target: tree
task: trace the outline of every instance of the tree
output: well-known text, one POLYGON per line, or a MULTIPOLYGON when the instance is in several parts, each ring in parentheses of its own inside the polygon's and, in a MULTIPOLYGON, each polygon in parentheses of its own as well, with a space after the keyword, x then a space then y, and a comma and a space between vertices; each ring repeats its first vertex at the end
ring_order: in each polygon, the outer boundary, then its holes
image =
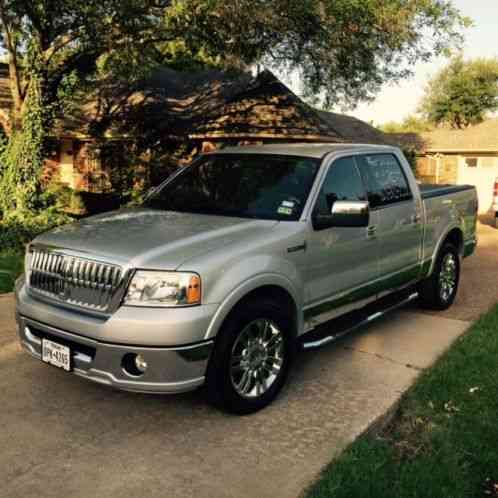
POLYGON ((428 121, 436 125, 446 124, 454 128, 463 128, 483 121, 487 113, 498 110, 498 58, 486 59, 482 58, 466 61, 460 56, 455 58, 432 79, 427 86, 426 93, 421 104, 421 111, 428 121))
POLYGON ((37 78, 42 80, 43 99, 50 105, 61 100, 60 91, 66 89, 69 77, 84 77, 94 73, 99 55, 121 49, 121 55, 125 60, 140 52, 143 61, 144 51, 152 36, 157 36, 161 26, 163 9, 169 2, 161 4, 160 0, 107 0, 103 2, 96 0, 0 0, 0 21, 3 38, 3 48, 7 51, 13 101, 13 129, 20 126, 29 90, 37 78), (31 66, 38 63, 38 69, 31 66))
MULTIPOLYGON (((142 63, 147 60, 148 46, 154 43, 150 40, 164 34, 161 30, 163 9, 168 3, 161 4, 161 0, 0 0, 0 22, 3 38, 3 49, 7 52, 11 92, 13 104, 9 122, 5 124, 10 138, 3 151, 0 164, 0 213, 18 210, 27 211, 35 209, 41 192, 39 182, 47 136, 55 116, 61 113, 79 85, 96 74, 99 58, 120 51, 120 60, 125 62, 140 54, 142 63)), ((144 66, 136 63, 128 66, 134 70, 144 66)))
POLYGON ((414 62, 427 59, 462 41, 460 30, 470 22, 454 8, 450 0, 230 0, 40 0, 0 0, 0 24, 3 36, 3 46, 8 56, 13 102, 9 141, 1 159, 0 186, 0 210, 31 209, 36 203, 39 186, 38 181, 47 135, 54 120, 72 100, 75 89, 102 74, 111 77, 115 73, 125 77, 131 86, 156 64, 190 67, 205 63, 226 67, 245 68, 257 62, 299 72, 307 95, 323 95, 325 106, 340 102, 353 105, 360 100, 371 99, 383 83, 398 80, 410 74, 414 62))
POLYGON ((172 21, 176 26, 181 26, 189 44, 200 43, 208 53, 221 54, 229 61, 242 61, 246 64, 260 62, 299 72, 306 96, 322 94, 325 106, 340 103, 353 106, 359 101, 373 99, 383 83, 397 81, 410 75, 415 62, 428 59, 461 42, 461 28, 470 24, 470 20, 461 16, 449 0, 235 0, 228 2, 224 0, 188 0, 177 3, 182 6, 172 21))
POLYGON ((416 115, 408 115, 403 121, 399 122, 391 121, 384 124, 379 127, 384 133, 421 133, 429 131, 432 129, 432 125, 423 118, 416 115))

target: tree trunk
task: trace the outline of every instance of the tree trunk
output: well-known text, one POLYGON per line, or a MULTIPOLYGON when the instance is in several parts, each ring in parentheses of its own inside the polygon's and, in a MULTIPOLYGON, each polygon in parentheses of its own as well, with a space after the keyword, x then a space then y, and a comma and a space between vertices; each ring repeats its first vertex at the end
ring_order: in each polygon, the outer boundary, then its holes
POLYGON ((11 94, 13 98, 12 121, 10 125, 11 130, 20 130, 22 126, 22 118, 23 98, 20 89, 20 84, 16 64, 13 62, 11 57, 9 57, 9 74, 11 94))
POLYGON ((2 1, 0 1, 0 20, 4 35, 4 42, 8 55, 9 79, 11 93, 13 101, 12 117, 12 121, 10 125, 10 131, 19 130, 22 126, 22 122, 21 118, 23 103, 25 95, 22 88, 20 73, 17 57, 17 46, 11 30, 11 26, 9 23, 5 14, 4 5, 2 1))

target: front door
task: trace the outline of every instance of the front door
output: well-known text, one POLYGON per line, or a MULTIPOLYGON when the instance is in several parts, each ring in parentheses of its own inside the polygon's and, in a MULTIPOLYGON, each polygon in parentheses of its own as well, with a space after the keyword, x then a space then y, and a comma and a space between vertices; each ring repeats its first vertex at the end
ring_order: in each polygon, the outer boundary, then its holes
POLYGON ((375 235, 378 241, 379 251, 379 271, 383 282, 379 282, 379 291, 388 291, 405 285, 417 277, 420 267, 423 230, 420 208, 411 190, 406 176, 398 159, 393 153, 371 154, 357 156, 357 163, 367 189, 371 212, 377 214, 375 229, 375 235))
MULTIPOLYGON (((369 227, 334 227, 318 230, 311 227, 307 242, 307 255, 308 263, 306 275, 306 298, 305 315, 307 322, 315 323, 327 320, 365 303, 365 298, 372 297, 368 290, 372 281, 378 277, 378 262, 377 241, 370 234, 369 227)), ((330 214, 334 202, 338 200, 348 200, 353 201, 366 200, 366 194, 359 171, 352 156, 338 159, 331 164, 323 182, 313 210, 314 214, 330 214)), ((376 214, 374 213, 370 223, 376 224, 376 214)))

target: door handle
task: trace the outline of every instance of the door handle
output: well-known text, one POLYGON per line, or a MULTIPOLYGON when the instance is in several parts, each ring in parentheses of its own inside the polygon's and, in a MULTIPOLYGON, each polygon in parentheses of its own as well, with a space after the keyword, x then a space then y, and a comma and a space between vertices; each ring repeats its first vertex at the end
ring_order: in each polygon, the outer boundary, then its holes
POLYGON ((376 233, 377 227, 374 225, 372 225, 367 228, 367 238, 374 238, 376 237, 376 233))
POLYGON ((418 213, 411 215, 411 220, 412 224, 416 224, 420 223, 421 219, 421 215, 418 213))

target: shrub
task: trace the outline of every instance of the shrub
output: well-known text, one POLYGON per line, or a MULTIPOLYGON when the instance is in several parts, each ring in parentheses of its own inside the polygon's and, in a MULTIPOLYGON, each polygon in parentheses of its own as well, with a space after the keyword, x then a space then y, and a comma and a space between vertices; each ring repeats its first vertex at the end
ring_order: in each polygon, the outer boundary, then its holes
POLYGON ((0 220, 0 250, 6 250, 23 251, 25 245, 39 234, 56 226, 70 222, 72 218, 66 214, 61 213, 56 207, 50 207, 36 214, 28 212, 15 212, 7 216, 0 220))
POLYGON ((16 278, 24 271, 24 253, 8 250, 10 251, 0 251, 0 293, 10 292, 13 290, 16 278))

